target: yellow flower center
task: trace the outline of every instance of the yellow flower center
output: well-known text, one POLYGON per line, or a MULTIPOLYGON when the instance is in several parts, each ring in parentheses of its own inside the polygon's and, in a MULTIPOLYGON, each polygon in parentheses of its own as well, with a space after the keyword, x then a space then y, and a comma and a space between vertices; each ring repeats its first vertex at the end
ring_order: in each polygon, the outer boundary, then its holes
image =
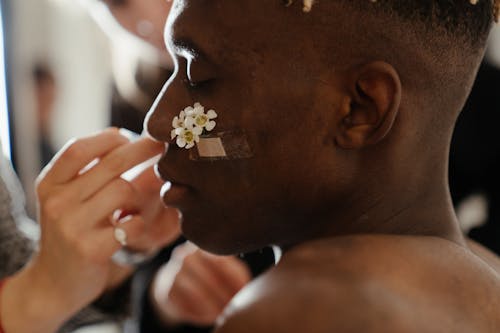
POLYGON ((185 140, 188 142, 192 142, 194 140, 194 136, 192 132, 190 131, 185 131, 184 136, 185 140))
POLYGON ((196 117, 195 121, 198 126, 202 127, 207 123, 208 119, 208 117, 207 116, 203 114, 204 115, 200 115, 196 117))

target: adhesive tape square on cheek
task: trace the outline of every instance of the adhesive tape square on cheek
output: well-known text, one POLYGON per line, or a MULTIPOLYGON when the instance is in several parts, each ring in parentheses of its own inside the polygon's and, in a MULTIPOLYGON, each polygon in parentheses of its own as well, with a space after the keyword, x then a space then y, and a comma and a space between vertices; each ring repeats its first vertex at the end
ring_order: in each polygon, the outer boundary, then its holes
POLYGON ((189 158, 193 161, 211 161, 220 160, 243 159, 251 158, 253 155, 244 130, 231 130, 215 132, 212 133, 216 125, 217 113, 212 109, 205 112, 204 106, 197 102, 193 106, 189 106, 183 109, 172 121, 171 139, 174 140, 178 147, 190 150, 189 158))
POLYGON ((200 137, 199 141, 196 145, 196 149, 191 149, 189 158, 193 161, 211 161, 224 160, 245 159, 252 158, 254 155, 252 150, 248 142, 246 134, 243 130, 232 130, 230 131, 222 131, 206 137, 200 137))

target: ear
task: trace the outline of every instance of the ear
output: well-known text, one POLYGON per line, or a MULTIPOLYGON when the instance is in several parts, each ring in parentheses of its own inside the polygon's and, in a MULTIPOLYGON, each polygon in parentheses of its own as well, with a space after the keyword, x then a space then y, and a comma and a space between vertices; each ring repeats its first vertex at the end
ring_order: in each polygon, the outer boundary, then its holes
POLYGON ((378 61, 364 65, 355 70, 350 78, 348 95, 342 100, 339 130, 336 136, 336 141, 339 146, 348 149, 357 149, 376 144, 386 137, 391 130, 399 110, 401 98, 401 82, 399 76, 394 67, 387 63, 378 61))

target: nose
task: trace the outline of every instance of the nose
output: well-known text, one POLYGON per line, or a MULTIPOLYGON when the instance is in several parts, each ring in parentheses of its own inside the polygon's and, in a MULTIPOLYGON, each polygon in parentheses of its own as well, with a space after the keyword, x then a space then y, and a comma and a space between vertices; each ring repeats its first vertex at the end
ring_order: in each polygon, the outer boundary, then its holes
POLYGON ((180 85, 180 80, 176 79, 176 74, 174 74, 166 83, 154 102, 145 119, 144 127, 149 135, 153 138, 159 141, 167 142, 171 141, 172 120, 183 108, 191 103, 189 97, 180 85))

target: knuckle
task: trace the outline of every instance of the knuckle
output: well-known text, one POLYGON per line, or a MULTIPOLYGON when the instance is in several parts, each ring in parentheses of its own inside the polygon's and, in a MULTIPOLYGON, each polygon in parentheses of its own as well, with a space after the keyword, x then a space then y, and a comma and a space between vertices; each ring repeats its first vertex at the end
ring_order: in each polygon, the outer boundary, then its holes
POLYGON ((126 157, 119 154, 111 154, 111 155, 107 157, 101 162, 104 169, 113 174, 120 173, 127 161, 126 157))
POLYGON ((40 176, 38 176, 35 182, 35 190, 36 196, 40 199, 44 199, 47 195, 48 191, 48 187, 49 187, 45 180, 40 176))
POLYGON ((59 197, 55 196, 47 199, 41 206, 41 211, 44 218, 51 220, 58 220, 60 219, 62 214, 62 210, 66 203, 59 197))
POLYGON ((86 157, 87 153, 87 149, 83 142, 82 141, 76 140, 68 146, 68 147, 61 157, 62 158, 70 160, 79 160, 86 157))
POLYGON ((122 198, 126 199, 134 195, 134 190, 131 184, 127 181, 121 178, 118 178, 113 181, 113 190, 120 194, 122 198))

